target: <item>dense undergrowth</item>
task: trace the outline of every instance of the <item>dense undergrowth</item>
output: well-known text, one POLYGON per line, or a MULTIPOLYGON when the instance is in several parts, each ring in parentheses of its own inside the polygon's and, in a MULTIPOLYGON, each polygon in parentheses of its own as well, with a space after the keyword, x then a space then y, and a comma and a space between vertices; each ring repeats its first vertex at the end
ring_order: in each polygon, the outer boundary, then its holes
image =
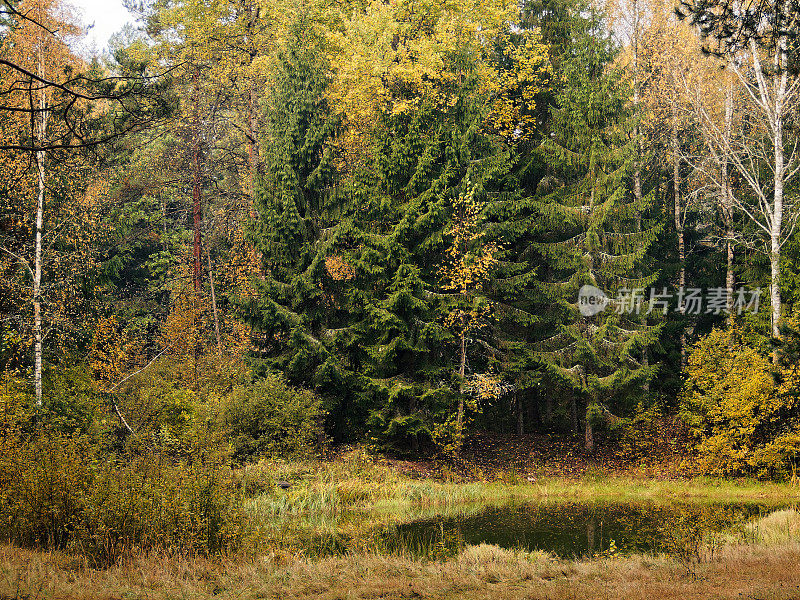
POLYGON ((379 533, 392 524, 433 515, 463 516, 492 504, 520 501, 582 500, 587 501, 684 501, 785 500, 800 497, 800 489, 787 484, 701 479, 671 481, 644 481, 633 478, 591 476, 580 479, 543 479, 536 482, 466 481, 455 475, 443 479, 413 478, 403 474, 386 461, 358 448, 327 458, 268 459, 234 468, 224 454, 198 446, 181 459, 144 448, 135 457, 105 457, 84 437, 53 435, 35 439, 18 448, 9 447, 7 437, 0 465, 3 489, 0 499, 3 538, 21 546, 70 551, 87 557, 97 566, 110 565, 126 555, 157 550, 190 554, 255 555, 280 549, 316 556, 357 552, 384 552, 379 533))
POLYGON ((791 483, 693 478, 643 480, 635 466, 640 456, 654 454, 657 424, 653 419, 627 422, 618 428, 616 442, 632 468, 622 474, 591 466, 578 475, 566 469, 561 477, 536 471, 537 464, 511 466, 475 464, 471 454, 434 456, 427 470, 401 467, 419 464, 392 460, 366 446, 332 447, 324 439, 324 408, 313 393, 292 388, 274 374, 256 379, 240 362, 206 360, 193 364, 165 360, 156 363, 111 394, 78 367, 49 374, 43 404, 37 407, 23 381, 6 374, 0 388, 0 538, 20 547, 69 552, 103 568, 140 553, 169 552, 189 556, 254 556, 278 550, 319 557, 333 554, 394 552, 383 543, 380 533, 395 523, 435 515, 464 516, 491 504, 519 501, 667 501, 671 499, 699 501, 780 500, 800 498, 800 489, 791 483))

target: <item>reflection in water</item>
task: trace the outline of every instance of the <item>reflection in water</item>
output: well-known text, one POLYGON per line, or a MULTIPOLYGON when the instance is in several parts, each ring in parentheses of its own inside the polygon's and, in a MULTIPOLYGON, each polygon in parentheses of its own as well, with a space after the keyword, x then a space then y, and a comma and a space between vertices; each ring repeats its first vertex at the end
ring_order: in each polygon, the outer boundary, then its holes
POLYGON ((608 551, 612 544, 619 553, 677 552, 700 536, 737 527, 753 517, 768 513, 778 507, 753 504, 668 504, 646 503, 605 504, 564 503, 530 503, 488 508, 480 513, 464 517, 431 518, 395 526, 385 532, 384 543, 388 549, 404 550, 414 554, 434 555, 455 553, 465 546, 486 543, 514 549, 543 550, 562 557, 580 557, 608 551))
POLYGON ((587 532, 587 549, 590 554, 594 554, 596 546, 595 541, 595 537, 597 526, 597 520, 596 515, 590 514, 587 520, 587 524, 586 528, 587 532))

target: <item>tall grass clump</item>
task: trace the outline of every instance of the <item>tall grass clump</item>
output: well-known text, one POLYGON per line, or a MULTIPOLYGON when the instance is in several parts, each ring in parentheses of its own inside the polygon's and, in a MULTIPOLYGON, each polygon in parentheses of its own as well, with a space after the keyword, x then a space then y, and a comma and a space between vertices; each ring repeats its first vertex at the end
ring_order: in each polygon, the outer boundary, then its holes
POLYGON ((361 446, 342 453, 332 460, 323 461, 311 459, 289 461, 272 458, 246 465, 237 471, 236 475, 239 486, 246 496, 245 509, 249 519, 259 523, 282 523, 289 519, 331 516, 367 510, 382 514, 405 514, 411 507, 418 508, 435 507, 442 508, 476 502, 510 498, 510 488, 481 482, 458 484, 426 480, 408 479, 389 465, 386 460, 372 455, 361 446), (288 484, 288 489, 282 490, 275 485, 278 480, 288 484))
POLYGON ((800 541, 800 514, 795 507, 775 511, 747 523, 743 526, 743 537, 747 540, 757 543, 768 545, 787 543, 800 541))

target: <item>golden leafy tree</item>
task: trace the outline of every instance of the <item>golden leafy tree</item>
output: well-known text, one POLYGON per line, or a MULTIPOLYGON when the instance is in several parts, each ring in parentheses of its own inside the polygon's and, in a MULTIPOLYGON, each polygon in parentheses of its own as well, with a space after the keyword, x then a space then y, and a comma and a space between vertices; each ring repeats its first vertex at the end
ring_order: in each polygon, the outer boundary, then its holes
MULTIPOLYGON (((466 76, 466 65, 479 77, 487 97, 509 92, 513 84, 507 76, 500 77, 492 66, 484 59, 486 44, 506 28, 516 10, 515 4, 502 0, 471 0, 464 3, 399 0, 391 3, 373 2, 362 8, 349 8, 341 11, 339 18, 342 24, 328 33, 332 79, 329 91, 331 102, 345 116, 345 126, 338 142, 341 149, 341 167, 347 171, 367 160, 370 135, 382 114, 399 114, 415 109, 422 101, 435 103, 444 108, 453 106, 458 98, 458 87, 466 76)), ((533 73, 526 67, 517 74, 517 86, 533 73)))
POLYGON ((784 330, 791 348, 783 345, 781 356, 789 349, 791 361, 781 361, 777 366, 772 364, 769 357, 747 343, 739 329, 715 330, 699 340, 690 354, 686 371, 686 379, 681 399, 681 414, 694 438, 698 455, 697 467, 706 473, 714 475, 731 475, 754 474, 763 477, 786 477, 797 469, 797 456, 800 449, 800 391, 796 362, 798 322, 794 318, 784 330))
MULTIPOLYGON (((104 193, 103 183, 89 184, 90 166, 86 157, 75 151, 70 152, 72 131, 63 113, 53 114, 53 107, 62 106, 65 90, 57 83, 84 69, 85 65, 70 49, 69 42, 83 33, 73 14, 56 0, 27 0, 18 6, 19 13, 27 16, 12 24, 3 40, 4 63, 0 67, 0 77, 4 91, 3 145, 9 149, 3 161, 2 185, 5 189, 3 209, 5 224, 0 246, 5 259, 15 265, 14 285, 23 301, 19 303, 23 313, 30 312, 36 403, 41 405, 43 346, 48 336, 56 342, 65 340, 79 321, 81 298, 78 276, 92 268, 93 241, 97 239, 90 227, 95 221, 104 193)), ((74 95, 68 104, 73 113, 92 111, 86 98, 74 95)))
POLYGON ((486 120, 487 127, 512 143, 532 139, 537 132, 535 113, 537 96, 548 89, 552 73, 547 46, 541 42, 541 36, 538 31, 525 31, 522 35, 523 39, 517 44, 508 44, 503 50, 503 54, 510 64, 508 69, 497 69, 493 74, 492 95, 495 99, 486 120))
MULTIPOLYGON (((451 306, 445 318, 445 325, 454 332, 458 342, 458 373, 460 390, 455 426, 455 438, 460 441, 463 435, 466 382, 467 359, 470 336, 485 327, 491 318, 491 304, 485 294, 493 270, 497 264, 498 244, 485 238, 482 215, 485 204, 475 199, 475 188, 466 180, 466 191, 459 194, 454 201, 452 223, 446 233, 452 239, 446 251, 446 260, 440 271, 443 289, 448 293, 447 303, 451 306)), ((496 380, 491 386, 488 376, 479 374, 474 378, 477 385, 471 386, 482 398, 494 395, 496 380)))
POLYGON ((128 374, 129 369, 138 363, 142 347, 141 341, 132 336, 122 325, 114 315, 98 319, 89 351, 89 366, 93 376, 104 391, 109 391, 128 374))

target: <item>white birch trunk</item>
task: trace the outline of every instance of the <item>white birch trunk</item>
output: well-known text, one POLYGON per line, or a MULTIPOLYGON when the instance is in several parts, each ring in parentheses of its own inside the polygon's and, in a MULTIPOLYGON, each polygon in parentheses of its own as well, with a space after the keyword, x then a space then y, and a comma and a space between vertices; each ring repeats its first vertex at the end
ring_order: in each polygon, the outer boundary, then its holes
MULTIPOLYGON (((733 297, 734 293, 734 278, 733 265, 734 259, 733 232, 733 200, 730 182, 729 162, 723 153, 721 169, 721 206, 725 229, 726 249, 726 284, 728 320, 729 327, 733 327, 734 323, 733 297)), ((729 80, 726 90, 724 111, 725 115, 724 132, 726 146, 730 147, 732 128, 733 106, 733 82, 729 80)))
POLYGON ((772 312, 772 333, 773 337, 779 337, 779 324, 781 313, 781 294, 780 290, 781 268, 780 264, 781 248, 781 234, 783 215, 784 178, 785 174, 783 135, 783 117, 787 78, 783 57, 785 52, 786 41, 784 37, 780 42, 776 54, 776 65, 779 71, 775 76, 774 141, 774 188, 773 207, 770 231, 770 264, 771 270, 770 293, 772 312))
POLYGON ((45 155, 44 151, 37 151, 36 157, 38 176, 38 190, 35 226, 34 270, 33 284, 34 332, 34 377, 36 405, 40 407, 42 403, 42 356, 43 338, 41 300, 42 266, 42 239, 45 180, 45 169, 44 165, 45 155))
MULTIPOLYGON (((672 122, 671 133, 674 209, 674 222, 677 240, 679 270, 678 275, 678 285, 679 289, 685 288, 686 282, 685 249, 685 239, 683 209, 681 198, 680 153, 678 134, 677 100, 673 99, 671 104, 672 122)), ((682 328, 680 336, 681 368, 686 365, 686 330, 682 328)))
MULTIPOLYGON (((797 157, 794 150, 787 156, 784 144, 784 122, 789 105, 794 101, 798 83, 796 78, 789 87, 786 59, 787 53, 787 39, 785 35, 777 40, 772 59, 772 77, 767 75, 761 61, 761 50, 755 40, 750 39, 749 52, 749 70, 733 60, 729 63, 741 82, 751 104, 763 118, 773 148, 762 153, 759 141, 746 139, 734 144, 725 130, 721 130, 713 124, 713 120, 703 108, 703 117, 711 138, 722 155, 722 159, 736 169, 755 196, 758 205, 738 200, 727 189, 728 197, 733 206, 742 211, 761 231, 764 236, 764 248, 770 264, 770 279, 769 283, 771 334, 778 338, 781 315, 781 248, 784 241, 785 200, 784 191, 786 184, 797 172, 797 157), (761 181, 761 167, 766 161, 772 169, 773 179, 772 186, 764 186, 761 181)), ((790 204, 790 218, 796 217, 796 208, 790 204)))
MULTIPOLYGON (((37 203, 35 219, 35 232, 33 284, 34 334, 34 373, 35 401, 37 408, 42 406, 42 362, 43 340, 42 313, 42 245, 45 187, 46 179, 45 164, 46 154, 42 149, 36 152, 37 174, 37 203)), ((41 88, 38 92, 38 113, 36 121, 39 130, 34 133, 38 144, 40 148, 45 146, 48 117, 46 92, 41 88)), ((38 76, 44 78, 44 49, 41 40, 38 50, 38 76)))

